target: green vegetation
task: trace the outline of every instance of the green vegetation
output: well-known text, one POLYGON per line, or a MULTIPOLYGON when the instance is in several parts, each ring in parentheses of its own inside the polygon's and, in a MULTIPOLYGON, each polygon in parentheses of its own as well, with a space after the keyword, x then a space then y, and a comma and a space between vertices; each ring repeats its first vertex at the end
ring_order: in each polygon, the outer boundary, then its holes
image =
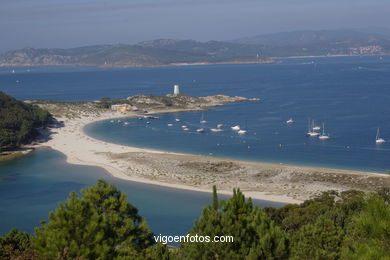
POLYGON ((5 149, 14 148, 18 146, 29 142, 38 135, 36 128, 41 127, 45 127, 51 119, 50 113, 42 109, 37 106, 24 103, 25 102, 18 101, 2 92, 0 92, 0 151, 5 149))
POLYGON ((60 204, 58 208, 49 215, 48 222, 35 229, 35 234, 31 235, 15 230, 0 238, 0 259, 35 259, 39 260, 58 259, 237 259, 336 259, 344 260, 355 259, 390 259, 390 190, 386 189, 376 193, 365 194, 357 191, 335 192, 326 192, 299 205, 289 205, 279 208, 258 208, 238 190, 234 190, 233 196, 226 201, 218 199, 215 186, 212 204, 205 208, 202 214, 189 232, 190 235, 219 236, 233 236, 234 242, 217 243, 197 242, 199 243, 182 242, 179 247, 170 249, 166 246, 154 241, 152 232, 142 217, 138 215, 136 208, 127 202, 126 196, 113 186, 99 179, 96 185, 82 190, 81 194, 71 193, 67 201, 60 204))

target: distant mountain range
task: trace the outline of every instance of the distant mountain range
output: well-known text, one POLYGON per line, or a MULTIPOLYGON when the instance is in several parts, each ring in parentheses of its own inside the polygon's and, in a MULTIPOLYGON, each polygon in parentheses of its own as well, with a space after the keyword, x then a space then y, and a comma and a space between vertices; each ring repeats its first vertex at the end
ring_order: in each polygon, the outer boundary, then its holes
POLYGON ((75 65, 101 66, 112 67, 137 67, 160 66, 203 63, 242 63, 271 62, 267 57, 314 56, 353 55, 374 55, 390 53, 390 32, 383 29, 372 32, 361 30, 335 30, 313 31, 303 31, 280 33, 243 38, 225 42, 217 41, 200 42, 192 40, 183 40, 161 39, 143 42, 133 45, 120 44, 114 45, 100 45, 66 49, 39 49, 27 48, 6 52, 0 56, 0 66, 75 65))

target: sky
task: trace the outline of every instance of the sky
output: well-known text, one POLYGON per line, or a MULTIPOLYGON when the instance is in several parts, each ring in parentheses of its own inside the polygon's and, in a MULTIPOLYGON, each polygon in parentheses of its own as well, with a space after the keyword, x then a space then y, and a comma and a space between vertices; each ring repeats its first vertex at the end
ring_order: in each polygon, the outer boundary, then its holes
POLYGON ((255 0, 0 0, 0 52, 26 47, 41 48, 66 48, 98 44, 110 44, 121 43, 132 44, 142 41, 162 38, 183 39, 192 39, 201 41, 214 40, 228 40, 263 34, 289 31, 381 27, 390 26, 390 0, 255 0))

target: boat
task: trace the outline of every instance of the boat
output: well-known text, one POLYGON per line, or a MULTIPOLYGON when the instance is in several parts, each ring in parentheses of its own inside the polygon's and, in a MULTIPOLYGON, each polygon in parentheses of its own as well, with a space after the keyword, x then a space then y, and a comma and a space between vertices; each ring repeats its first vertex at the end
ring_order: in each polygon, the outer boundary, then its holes
POLYGON ((205 124, 203 123, 207 123, 207 122, 204 118, 204 114, 203 112, 200 120, 200 123, 205 124))
POLYGON ((124 125, 128 125, 129 123, 128 122, 124 122, 124 125))
POLYGON ((285 122, 288 124, 290 124, 294 123, 294 120, 291 118, 285 122))
POLYGON ((198 133, 202 133, 206 130, 204 128, 200 128, 196 130, 198 133))
POLYGON ((147 121, 146 124, 150 124, 150 121, 147 121))
POLYGON ((212 128, 211 131, 214 132, 221 132, 224 130, 220 128, 224 125, 222 124, 217 124, 216 128, 212 128))
POLYGON ((248 130, 243 130, 241 129, 236 132, 240 135, 241 135, 245 134, 247 131, 248 130))
POLYGON ((177 118, 175 120, 176 122, 180 122, 181 120, 177 118))
POLYGON ((376 141, 377 144, 382 143, 386 142, 385 141, 384 139, 380 137, 380 130, 381 129, 377 128, 376 141))
POLYGON ((189 131, 189 128, 187 127, 182 129, 185 131, 189 131))
POLYGON ((308 129, 307 136, 312 137, 316 137, 320 135, 319 133, 315 131, 314 126, 314 119, 310 124, 310 118, 308 121, 308 129))
POLYGON ((186 125, 182 125, 181 128, 183 128, 183 129, 188 127, 186 125))
POLYGON ((316 126, 315 123, 314 119, 313 121, 312 119, 312 129, 313 131, 317 131, 321 130, 321 127, 320 126, 316 126))
POLYGON ((330 138, 329 134, 325 134, 325 129, 324 124, 323 122, 322 129, 323 130, 321 136, 320 134, 319 139, 326 140, 324 139, 329 139, 330 138))
POLYGON ((174 125, 170 123, 166 125, 169 127, 172 127, 174 125))
POLYGON ((14 68, 12 71, 13 75, 15 72, 14 68))
POLYGON ((235 131, 239 131, 240 130, 240 126, 238 125, 234 126, 230 128, 235 131))

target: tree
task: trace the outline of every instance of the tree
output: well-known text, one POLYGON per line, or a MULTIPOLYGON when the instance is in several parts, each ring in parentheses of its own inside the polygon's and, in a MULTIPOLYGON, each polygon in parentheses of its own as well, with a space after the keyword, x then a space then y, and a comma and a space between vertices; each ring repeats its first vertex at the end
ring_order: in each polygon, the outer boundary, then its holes
POLYGON ((204 209, 202 215, 189 232, 189 235, 208 236, 212 239, 216 236, 233 236, 235 242, 229 243, 182 243, 177 257, 180 259, 284 259, 288 254, 287 242, 284 235, 283 231, 274 224, 265 213, 263 210, 253 206, 251 199, 246 200, 243 194, 239 190, 234 190, 232 198, 226 201, 218 200, 216 192, 214 187, 213 203, 204 209))
POLYGON ((39 255, 52 259, 131 259, 146 258, 147 253, 155 254, 152 247, 154 243, 152 234, 143 218, 139 216, 136 208, 127 202, 126 196, 114 187, 102 180, 98 180, 97 184, 81 191, 81 197, 72 191, 66 203, 61 203, 57 209, 49 215, 49 219, 48 224, 36 228, 33 243, 34 248, 39 255))
POLYGON ((111 103, 111 98, 106 96, 102 98, 101 99, 101 107, 104 108, 109 108, 111 103))
POLYGON ((341 246, 343 239, 343 230, 334 223, 331 219, 321 215, 314 224, 310 224, 304 225, 298 232, 290 232, 291 236, 291 259, 303 259, 313 260, 320 259, 327 260, 340 259, 340 254, 341 246))
POLYGON ((35 259, 33 253, 31 249, 31 240, 30 236, 26 233, 15 229, 12 229, 8 234, 0 237, 0 259, 8 260, 9 259, 35 259))
POLYGON ((342 259, 390 259, 390 204, 377 194, 370 194, 365 201, 364 208, 359 214, 355 216, 349 224, 346 237, 344 243, 342 254, 342 259))

